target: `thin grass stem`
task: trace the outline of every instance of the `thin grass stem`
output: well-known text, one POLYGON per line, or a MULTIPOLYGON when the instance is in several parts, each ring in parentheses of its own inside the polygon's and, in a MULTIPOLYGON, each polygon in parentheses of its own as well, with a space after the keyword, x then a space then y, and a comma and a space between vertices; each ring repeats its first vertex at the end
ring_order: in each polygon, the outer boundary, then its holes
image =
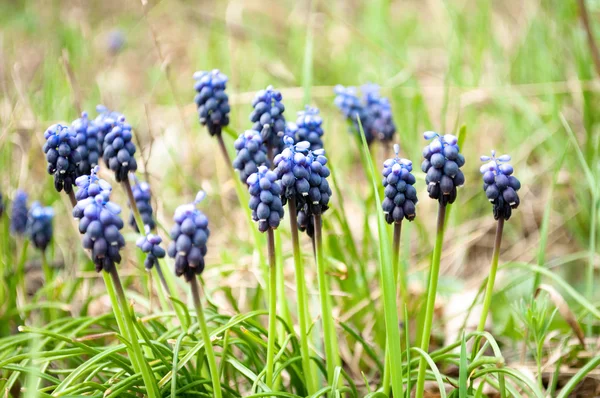
MULTIPOLYGON (((598 206, 598 196, 597 189, 593 189, 592 194, 591 223, 590 230, 589 259, 586 270, 586 285, 585 283, 586 298, 591 302, 593 301, 594 289, 594 274, 596 250, 596 233, 598 206)), ((588 337, 592 337, 593 331, 593 323, 588 316, 588 322, 586 326, 586 333, 588 337)))
MULTIPOLYGON (((428 352, 430 339, 437 288, 439 275, 442 248, 443 244, 445 220, 446 206, 440 203, 438 211, 436 240, 431 264, 431 268, 429 278, 427 299, 426 304, 426 308, 420 347, 423 352, 428 352)), ((427 360, 422 356, 419 362, 419 368, 416 395, 417 398, 423 398, 426 372, 427 366, 427 360)))
POLYGON ((202 337, 204 341, 205 350, 209 368, 213 389, 214 398, 221 398, 222 396, 221 387, 219 379, 219 375, 214 352, 203 309, 200 299, 199 288, 197 279, 194 277, 189 281, 195 308, 197 313, 197 316, 201 331, 202 337))
POLYGON ((269 228, 267 231, 268 241, 269 276, 269 298, 268 335, 267 358, 266 381, 267 386, 272 390, 273 384, 274 358, 276 354, 275 351, 275 342, 277 335, 276 325, 277 309, 277 290, 276 286, 277 282, 277 268, 275 252, 275 242, 273 229, 269 228))

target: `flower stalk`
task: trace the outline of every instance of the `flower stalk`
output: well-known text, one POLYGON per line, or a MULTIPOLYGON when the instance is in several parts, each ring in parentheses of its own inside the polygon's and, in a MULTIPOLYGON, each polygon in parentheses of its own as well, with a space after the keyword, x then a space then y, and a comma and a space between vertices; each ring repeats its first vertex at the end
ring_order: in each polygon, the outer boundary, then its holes
POLYGON ((493 290, 498 266, 500 249, 504 224, 504 218, 499 218, 497 224, 494 247, 490 271, 487 282, 483 303, 483 307, 477 331, 481 332, 484 331, 485 326, 491 303, 493 294, 493 290))
POLYGON ((267 386, 272 389, 273 385, 273 380, 275 349, 275 342, 277 335, 276 325, 277 309, 277 268, 275 252, 275 242, 273 229, 269 228, 267 231, 269 268, 269 296, 268 335, 267 358, 266 381, 267 386))

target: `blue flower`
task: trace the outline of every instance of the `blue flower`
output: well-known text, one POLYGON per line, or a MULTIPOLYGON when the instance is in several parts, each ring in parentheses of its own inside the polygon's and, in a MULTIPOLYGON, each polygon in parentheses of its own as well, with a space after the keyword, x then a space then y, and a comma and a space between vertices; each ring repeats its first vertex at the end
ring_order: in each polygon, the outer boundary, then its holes
POLYGON ((98 195, 79 200, 73 210, 74 217, 79 220, 79 231, 83 235, 82 244, 84 248, 90 250, 92 258, 97 272, 103 271, 110 272, 121 260, 120 249, 125 246, 125 241, 120 231, 125 226, 119 215, 121 211, 120 207, 109 201, 110 190, 102 190, 98 195))
POLYGON ((252 219, 258 223, 259 232, 266 232, 269 228, 276 229, 279 225, 284 213, 282 201, 280 197, 282 190, 275 172, 271 171, 265 166, 260 166, 258 172, 248 176, 247 183, 250 195, 249 207, 252 211, 252 219))
POLYGON ((94 197, 101 194, 109 198, 112 188, 110 184, 104 180, 99 178, 97 175, 99 171, 99 165, 91 169, 90 174, 81 176, 76 179, 75 183, 78 188, 75 194, 76 201, 80 201, 89 197, 94 197))
POLYGON ((360 126, 361 124, 367 143, 369 144, 373 141, 374 137, 372 133, 372 118, 368 111, 367 107, 363 104, 357 95, 356 88, 352 87, 347 88, 341 85, 337 85, 334 89, 336 95, 334 103, 342 112, 350 124, 350 132, 356 134, 360 134, 360 126))
POLYGON ((52 239, 53 235, 53 222, 54 212, 52 207, 44 207, 38 202, 34 202, 28 214, 28 218, 26 232, 30 240, 37 249, 44 251, 52 239))
POLYGON ((72 127, 74 131, 77 142, 77 150, 81 157, 81 161, 78 167, 78 175, 89 175, 92 168, 98 164, 100 156, 98 141, 98 127, 94 121, 89 120, 87 112, 83 112, 80 118, 72 122, 72 127))
POLYGON ((396 131, 396 127, 393 120, 389 99, 380 97, 379 91, 380 89, 378 85, 373 84, 369 84, 362 86, 363 99, 369 114, 372 122, 370 126, 371 134, 381 141, 388 142, 392 140, 393 136, 396 131))
POLYGON ((502 155, 496 159, 496 153, 493 149, 490 156, 481 156, 481 161, 487 162, 479 168, 484 180, 483 189, 488 199, 493 205, 493 213, 496 220, 501 218, 508 220, 512 213, 512 209, 516 209, 520 203, 519 197, 517 193, 521 186, 520 181, 512 175, 514 171, 513 167, 508 163, 512 158, 508 155, 502 155))
POLYGON ((264 143, 272 148, 277 149, 283 147, 282 138, 285 132, 286 124, 284 114, 285 108, 282 102, 282 96, 279 91, 274 90, 272 86, 268 86, 265 90, 261 90, 257 92, 252 102, 253 110, 250 115, 250 121, 254 123, 253 130, 260 132, 264 143))
POLYGON ((284 205, 289 198, 295 198, 298 208, 302 207, 308 199, 309 192, 311 187, 309 181, 311 172, 310 169, 311 164, 308 157, 308 149, 310 145, 307 141, 295 144, 291 137, 284 137, 285 147, 281 153, 274 157, 275 172, 282 188, 282 200, 284 205))
POLYGON ((175 271, 177 276, 184 276, 186 281, 190 281, 195 275, 201 274, 205 266, 205 262, 204 257, 207 252, 207 243, 210 233, 208 226, 208 219, 205 214, 195 207, 205 197, 204 192, 199 192, 196 200, 192 203, 179 206, 176 210, 174 216, 175 225, 173 227, 170 234, 172 241, 168 248, 168 253, 171 258, 175 258, 175 271))
POLYGON ((102 105, 97 105, 96 110, 99 114, 95 119, 94 122, 98 129, 97 134, 98 150, 101 155, 104 150, 103 148, 104 138, 115 126, 117 122, 123 115, 118 112, 109 110, 106 106, 102 105))
MULTIPOLYGON (((132 191, 135 202, 143 221, 144 225, 150 230, 155 230, 156 224, 153 215, 153 211, 151 203, 151 193, 149 184, 146 182, 140 182, 134 176, 135 182, 132 188, 132 191)), ((138 232, 139 232, 133 212, 130 217, 129 224, 138 232)))
POLYGON ((42 149, 46 155, 48 173, 54 175, 54 181, 55 189, 60 193, 63 189, 68 193, 72 193, 72 188, 78 175, 78 166, 81 161, 81 156, 77 150, 77 140, 75 132, 72 128, 59 124, 54 124, 48 128, 44 134, 46 141, 42 149))
POLYGON ((130 124, 126 123, 124 116, 121 116, 112 129, 104 138, 103 147, 103 158, 106 165, 115 173, 115 177, 118 182, 126 181, 129 172, 135 172, 137 169, 137 163, 134 156, 136 151, 136 147, 132 140, 132 128, 130 124))
POLYGON ((240 179, 243 183, 246 183, 248 177, 252 174, 257 172, 259 167, 264 165, 268 167, 270 163, 267 158, 267 148, 263 142, 260 133, 254 130, 247 130, 238 137, 234 144, 237 153, 236 157, 233 161, 233 167, 239 171, 240 179))
POLYGON ((465 181, 464 175, 460 169, 465 164, 465 158, 460 152, 455 135, 447 134, 443 136, 431 131, 424 132, 425 140, 432 140, 423 150, 424 161, 421 166, 422 171, 426 174, 427 189, 430 197, 439 201, 442 206, 454 202, 457 196, 457 187, 462 186, 465 181))
POLYGON ((166 253, 164 249, 160 246, 162 239, 157 235, 155 235, 150 233, 145 236, 140 237, 135 244, 142 250, 142 252, 147 254, 147 256, 144 264, 146 269, 149 270, 155 265, 158 264, 158 259, 165 257, 166 253))
POLYGON ((229 124, 229 118, 230 106, 228 101, 228 97, 225 91, 228 78, 222 73, 217 68, 209 72, 203 71, 195 72, 193 77, 196 82, 194 87, 196 92, 195 101, 197 108, 200 123, 208 128, 210 135, 221 134, 221 129, 229 124))
POLYGON ((399 223, 405 218, 412 222, 416 215, 416 203, 418 202, 416 189, 414 187, 416 180, 412 173, 412 161, 399 157, 399 145, 394 145, 395 157, 385 161, 382 173, 385 199, 383 199, 382 206, 386 221, 390 224, 395 223, 399 223))
MULTIPOLYGON (((319 109, 315 107, 311 107, 307 105, 304 111, 299 111, 297 120, 295 125, 296 129, 294 136, 294 141, 299 142, 306 141, 310 143, 309 149, 313 151, 324 148, 323 147, 322 137, 324 133, 322 126, 323 121, 319 113, 319 109)), ((288 128, 293 129, 293 125, 288 128)))
POLYGON ((23 190, 17 190, 12 206, 11 217, 10 230, 13 235, 20 236, 24 234, 26 230, 28 215, 28 209, 27 204, 28 196, 23 190))

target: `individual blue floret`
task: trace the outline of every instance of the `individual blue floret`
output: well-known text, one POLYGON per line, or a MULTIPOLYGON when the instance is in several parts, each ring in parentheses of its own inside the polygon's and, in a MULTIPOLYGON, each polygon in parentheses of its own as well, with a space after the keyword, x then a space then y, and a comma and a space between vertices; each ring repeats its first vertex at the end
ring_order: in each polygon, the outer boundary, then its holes
POLYGON ((103 159, 110 169, 115 173, 115 177, 118 182, 122 182, 127 180, 129 172, 135 172, 137 169, 137 163, 134 155, 136 151, 136 147, 132 140, 132 126, 126 122, 122 115, 110 132, 104 137, 103 148, 103 159))
POLYGON ((26 230, 27 223, 28 217, 28 208, 27 204, 28 196, 25 192, 21 190, 17 190, 15 197, 12 204, 11 214, 10 221, 10 231, 12 235, 20 236, 24 234, 26 230))
POLYGON ((72 122, 72 127, 74 131, 77 142, 77 150, 81 156, 81 160, 78 167, 78 176, 85 175, 89 175, 93 167, 99 164, 100 155, 98 141, 98 128, 95 122, 89 119, 87 112, 83 112, 80 118, 72 122))
POLYGON ((229 124, 229 117, 230 107, 227 95, 225 91, 228 78, 222 73, 217 68, 209 72, 205 71, 199 71, 194 73, 195 86, 194 87, 197 93, 195 99, 200 123, 208 128, 210 135, 221 134, 221 129, 229 124))
POLYGON ((382 173, 385 199, 381 202, 387 224, 399 223, 405 218, 410 221, 413 221, 416 215, 417 192, 414 186, 416 180, 412 172, 412 161, 399 157, 399 145, 394 145, 395 157, 385 161, 382 173))
POLYGON ((457 187, 462 186, 465 181, 464 175, 460 168, 465 164, 465 158, 460 152, 455 135, 447 134, 443 136, 431 131, 424 132, 424 138, 431 141, 423 150, 424 161, 421 166, 422 171, 426 174, 427 189, 430 197, 439 201, 442 206, 455 201, 457 194, 457 187))
POLYGON ((160 245, 162 241, 160 236, 153 234, 149 233, 145 236, 142 236, 137 240, 136 245, 141 249, 143 253, 147 254, 144 264, 146 269, 149 270, 158 264, 158 259, 165 257, 166 253, 164 249, 160 245))
POLYGON ((257 92, 252 102, 253 110, 250 115, 250 121, 254 123, 253 130, 260 132, 264 143, 269 147, 278 150, 282 145, 282 138, 285 132, 286 124, 284 114, 285 108, 282 102, 282 96, 279 91, 274 90, 272 86, 268 86, 265 90, 261 90, 257 92))
POLYGON ((379 91, 380 89, 378 85, 373 84, 370 84, 362 86, 361 90, 363 94, 363 100, 367 109, 371 121, 370 128, 370 133, 379 140, 385 142, 390 142, 393 138, 394 134, 396 131, 396 127, 393 121, 391 107, 388 99, 380 96, 379 91))
POLYGON ((270 163, 267 158, 267 148, 263 142, 260 133, 254 130, 247 130, 238 137, 234 144, 237 153, 236 157, 233 161, 233 167, 239 171, 240 180, 244 183, 246 183, 248 176, 258 171, 259 166, 269 166, 270 163))
POLYGON ((205 197, 204 192, 199 192, 194 202, 177 207, 174 216, 175 224, 171 230, 171 237, 172 241, 168 248, 168 253, 171 258, 175 258, 175 272, 177 276, 184 276, 186 281, 190 281, 195 275, 201 274, 205 266, 205 262, 204 257, 207 252, 207 243, 210 233, 208 226, 208 219, 205 214, 195 207, 205 197))
POLYGON ((512 213, 512 209, 516 209, 520 205, 520 200, 517 191, 521 188, 521 183, 516 177, 512 175, 514 171, 513 167, 508 163, 512 158, 508 155, 502 155, 496 159, 496 153, 493 149, 490 156, 481 156, 481 160, 487 163, 479 168, 484 180, 483 189, 488 199, 493 205, 493 213, 496 220, 501 218, 508 220, 512 213))
POLYGON ((46 155, 48 173, 54 176, 54 184, 55 188, 59 193, 63 190, 68 193, 72 192, 73 186, 78 175, 78 166, 82 159, 77 149, 77 141, 75 131, 67 125, 55 124, 48 128, 44 134, 46 141, 42 149, 46 155))
POLYGON ((46 250, 47 246, 51 242, 53 235, 53 222, 54 212, 52 207, 44 207, 38 202, 34 202, 30 210, 29 211, 26 232, 30 240, 36 248, 42 251, 46 250))
POLYGON ((250 195, 249 207, 252 211, 252 219, 258 223, 258 228, 260 232, 266 232, 269 228, 276 229, 279 225, 284 213, 283 204, 280 196, 282 189, 277 178, 277 174, 269 169, 265 166, 260 166, 258 172, 248 176, 247 183, 250 195))

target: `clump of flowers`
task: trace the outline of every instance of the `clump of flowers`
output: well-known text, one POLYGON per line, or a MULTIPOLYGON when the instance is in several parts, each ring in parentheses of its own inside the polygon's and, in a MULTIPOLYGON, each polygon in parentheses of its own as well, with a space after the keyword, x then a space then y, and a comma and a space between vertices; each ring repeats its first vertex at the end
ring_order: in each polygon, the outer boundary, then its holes
MULTIPOLYGON (((156 226, 156 224, 153 215, 153 211, 151 203, 151 193, 149 184, 146 182, 141 182, 136 179, 136 183, 133 185, 132 190, 133 196, 144 224, 149 230, 153 230, 156 226)), ((138 232, 139 232, 133 212, 130 217, 129 224, 138 232)))
POLYGON ((369 84, 362 86, 363 99, 372 122, 370 126, 371 134, 381 141, 386 142, 390 142, 393 138, 396 128, 392 116, 391 107, 388 99, 381 97, 379 93, 380 87, 374 84, 369 84))
POLYGON ((148 270, 152 269, 155 265, 158 265, 158 259, 165 257, 166 253, 164 249, 160 246, 162 239, 157 235, 150 233, 145 236, 142 236, 137 240, 136 245, 141 249, 143 253, 147 254, 144 264, 146 269, 148 270))
POLYGON ((78 175, 90 175, 92 168, 98 164, 100 156, 98 140, 98 128, 93 120, 89 120, 88 113, 84 111, 79 118, 72 122, 72 127, 74 131, 77 142, 77 150, 81 157, 81 161, 78 167, 78 175))
POLYGON ((291 137, 285 136, 284 141, 286 146, 283 151, 274 157, 275 172, 282 188, 282 200, 284 205, 290 198, 294 198, 299 208, 307 202, 309 193, 311 187, 309 181, 311 164, 307 158, 309 142, 301 142, 294 145, 294 141, 291 137))
POLYGON ((43 148, 48 163, 47 168, 48 173, 54 176, 54 184, 55 188, 59 193, 63 190, 67 193, 71 193, 76 179, 78 175, 78 166, 82 159, 80 154, 77 150, 77 140, 74 130, 67 126, 59 124, 54 124, 47 129, 44 135, 46 141, 43 148))
POLYGON ((102 105, 97 105, 96 110, 99 114, 95 119, 94 122, 97 128, 97 134, 98 150, 101 155, 104 150, 103 146, 104 142, 104 138, 115 126, 117 122, 123 115, 118 112, 109 110, 106 106, 102 105))
MULTIPOLYGON (((120 231, 125 226, 119 215, 121 210, 119 206, 109 201, 110 199, 110 190, 101 190, 97 195, 88 197, 78 201, 73 210, 73 216, 79 220, 79 231, 83 236, 82 243, 84 248, 90 250, 97 273, 101 271, 110 272, 114 269, 115 263, 120 263, 121 260, 120 249, 125 246, 125 241, 120 231)), ((88 194, 91 192, 88 187, 88 194)))
POLYGON ((345 87, 341 85, 336 85, 334 91, 336 95, 334 103, 344 115, 350 124, 350 132, 357 134, 360 134, 360 126, 361 124, 367 143, 369 144, 373 141, 374 137, 371 132, 372 118, 367 109, 363 104, 357 94, 355 87, 345 87))
POLYGON ((53 236, 53 224, 52 224, 54 213, 52 207, 44 207, 38 202, 34 202, 29 212, 26 230, 28 236, 30 240, 36 248, 42 251, 45 251, 53 236))
POLYGON ((181 205, 176 209, 174 216, 175 225, 173 227, 170 234, 172 241, 168 248, 168 253, 171 258, 175 258, 175 271, 177 276, 184 276, 189 283, 195 276, 201 274, 204 269, 205 265, 204 257, 207 252, 207 243, 210 233, 208 226, 208 219, 204 213, 195 207, 197 204, 202 201, 205 196, 204 192, 200 191, 193 203, 181 205))
POLYGON ((19 236, 24 234, 26 230, 29 210, 27 205, 28 195, 23 190, 18 190, 16 194, 12 204, 10 224, 10 230, 12 234, 19 236))
POLYGON ((512 158, 508 155, 503 155, 496 158, 496 153, 493 149, 490 156, 481 156, 481 160, 487 163, 479 168, 484 180, 483 189, 488 199, 492 203, 494 218, 497 220, 501 218, 507 220, 511 217, 512 209, 516 209, 520 203, 519 197, 517 192, 521 186, 520 182, 516 177, 512 175, 514 171, 513 167, 508 163, 512 158))
POLYGON ((422 162, 421 169, 426 175, 427 189, 430 197, 439 201, 442 206, 455 201, 457 194, 457 187, 462 186, 465 181, 464 175, 460 169, 465 164, 465 158, 459 151, 456 136, 449 134, 442 136, 432 131, 428 131, 424 133, 425 140, 432 140, 423 150, 424 161, 422 162))
POLYGON ((253 130, 260 132, 264 143, 269 147, 277 149, 282 146, 281 139, 285 133, 286 123, 284 115, 285 108, 282 102, 282 97, 281 92, 274 90, 273 86, 268 86, 265 90, 261 90, 257 92, 252 102, 253 110, 250 115, 250 121, 254 123, 253 130))
POLYGON ((199 71, 195 72, 193 77, 195 81, 194 87, 196 92, 195 101, 197 108, 200 123, 207 127, 210 135, 214 135, 221 134, 221 129, 229 124, 229 118, 230 106, 228 101, 228 97, 225 91, 228 78, 217 69, 210 71, 199 71))
POLYGON ((134 172, 137 170, 137 163, 134 156, 136 151, 136 147, 132 140, 131 124, 126 123, 124 116, 120 116, 117 122, 109 133, 104 137, 103 148, 103 159, 110 169, 115 172, 115 177, 118 182, 122 182, 127 180, 129 171, 134 172))
POLYGON ((248 177, 247 182, 248 187, 251 197, 249 202, 249 206, 252 211, 252 219, 258 223, 258 228, 260 232, 266 232, 269 228, 276 229, 279 225, 284 213, 282 201, 280 197, 282 190, 277 179, 277 174, 269 169, 265 166, 260 166, 257 173, 254 173, 248 177))
POLYGON ((414 187, 416 180, 412 172, 412 161, 399 157, 399 145, 395 144, 394 149, 396 156, 384 162, 383 174, 384 198, 382 206, 387 224, 400 223, 405 218, 410 221, 413 221, 416 215, 416 210, 415 206, 418 201, 416 189, 414 187))
POLYGON ((267 158, 267 149, 259 132, 252 130, 247 130, 238 137, 234 144, 237 154, 233 162, 233 167, 239 171, 240 180, 245 183, 250 175, 257 172, 260 166, 269 166, 269 161, 267 158))
POLYGON ((295 126, 289 126, 288 130, 295 128, 294 135, 294 142, 299 142, 306 141, 310 143, 309 150, 314 151, 323 148, 322 136, 324 134, 322 126, 323 121, 319 113, 319 109, 315 107, 311 107, 307 105, 304 111, 299 111, 297 120, 295 126))

